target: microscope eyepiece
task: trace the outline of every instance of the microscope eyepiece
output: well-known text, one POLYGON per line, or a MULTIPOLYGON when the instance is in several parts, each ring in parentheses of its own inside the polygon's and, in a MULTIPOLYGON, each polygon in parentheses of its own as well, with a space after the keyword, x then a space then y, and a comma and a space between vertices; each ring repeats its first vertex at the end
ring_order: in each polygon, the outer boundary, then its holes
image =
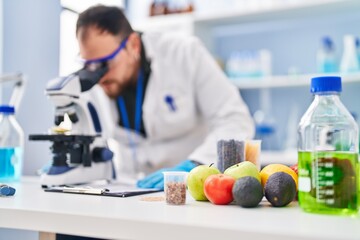
POLYGON ((108 69, 107 65, 104 65, 94 71, 92 71, 86 68, 85 67, 77 72, 77 73, 79 77, 81 86, 81 90, 82 92, 86 91, 90 89, 99 82, 100 79, 107 73, 108 69))
POLYGON ((64 121, 64 116, 62 115, 56 115, 55 118, 54 122, 57 127, 60 123, 64 121))
POLYGON ((68 113, 69 118, 73 124, 74 123, 75 123, 79 121, 79 119, 76 113, 77 112, 71 112, 73 113, 68 113))

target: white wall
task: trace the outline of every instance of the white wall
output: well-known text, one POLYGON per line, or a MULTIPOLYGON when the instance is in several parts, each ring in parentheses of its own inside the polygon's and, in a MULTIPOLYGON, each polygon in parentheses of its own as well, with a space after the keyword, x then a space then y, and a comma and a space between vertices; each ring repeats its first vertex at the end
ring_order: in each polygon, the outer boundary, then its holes
MULTIPOLYGON (((3 0, 0 0, 0 73, 2 73, 3 65, 3 0)), ((0 102, 2 102, 2 87, 0 87, 0 102)))
MULTIPOLYGON (((47 129, 53 124, 53 108, 51 104, 44 95, 44 89, 47 81, 52 78, 58 76, 59 56, 59 39, 60 13, 61 9, 59 1, 37 0, 26 1, 20 0, 3 0, 3 72, 8 73, 18 71, 22 72, 27 76, 28 82, 22 102, 17 112, 17 117, 24 130, 27 139, 29 134, 38 133, 46 133, 47 129)), ((26 141, 25 148, 24 174, 31 175, 50 159, 50 143, 44 142, 32 142, 26 141)))
MULTIPOLYGON (((27 139, 29 133, 44 133, 53 120, 52 107, 44 95, 44 88, 47 81, 58 75, 59 55, 59 22, 60 6, 59 1, 37 0, 0 0, 0 72, 10 73, 8 72, 20 71, 27 75, 28 79, 28 83, 21 106, 18 110, 18 119, 24 130, 27 139)), ((26 141, 25 149, 24 174, 34 174, 37 169, 49 160, 49 144, 37 142, 30 143, 26 141)), ((0 239, 5 239, 9 240, 22 239, 33 240, 38 239, 38 232, 18 230, 0 228, 0 239)), ((4 89, 4 95, 11 94, 4 89)))
MULTIPOLYGON (((3 61, 3 0, 1 0, 0 3, 0 17, 1 15, 0 20, 0 73, 2 73, 3 61)), ((1 89, 0 91, 0 100, 1 98, 1 89)))

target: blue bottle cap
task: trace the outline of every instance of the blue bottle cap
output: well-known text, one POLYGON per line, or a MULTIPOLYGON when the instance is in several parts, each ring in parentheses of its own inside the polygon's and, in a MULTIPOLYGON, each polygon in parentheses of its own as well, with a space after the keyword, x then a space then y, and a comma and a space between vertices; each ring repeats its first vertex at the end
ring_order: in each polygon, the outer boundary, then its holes
POLYGON ((272 125, 266 124, 260 124, 256 126, 256 133, 263 135, 267 135, 275 133, 275 129, 272 125))
POLYGON ((0 196, 13 196, 15 194, 16 190, 13 188, 9 186, 5 185, 4 185, 0 187, 0 196))
POLYGON ((15 113, 15 108, 13 106, 5 105, 0 105, 0 113, 8 113, 12 114, 15 113))
POLYGON ((10 188, 7 186, 4 186, 0 187, 0 195, 7 196, 8 196, 10 192, 10 188))
POLYGON ((322 38, 322 43, 325 48, 331 50, 333 49, 333 43, 331 38, 327 36, 326 36, 322 38))
POLYGON ((311 90, 310 88, 311 93, 331 92, 342 92, 341 77, 335 76, 322 76, 320 77, 315 77, 311 79, 311 90))

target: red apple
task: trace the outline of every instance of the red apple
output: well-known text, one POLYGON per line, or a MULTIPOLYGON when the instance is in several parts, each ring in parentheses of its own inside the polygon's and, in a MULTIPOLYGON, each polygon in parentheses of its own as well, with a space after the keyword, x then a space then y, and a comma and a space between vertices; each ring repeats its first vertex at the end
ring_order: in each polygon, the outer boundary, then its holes
POLYGON ((204 183, 204 193, 208 200, 214 204, 219 205, 224 205, 228 204, 233 201, 232 189, 235 182, 235 178, 232 177, 227 175, 221 174, 217 174, 207 177, 204 183))
POLYGON ((289 167, 292 169, 297 175, 298 173, 298 164, 296 164, 289 167))

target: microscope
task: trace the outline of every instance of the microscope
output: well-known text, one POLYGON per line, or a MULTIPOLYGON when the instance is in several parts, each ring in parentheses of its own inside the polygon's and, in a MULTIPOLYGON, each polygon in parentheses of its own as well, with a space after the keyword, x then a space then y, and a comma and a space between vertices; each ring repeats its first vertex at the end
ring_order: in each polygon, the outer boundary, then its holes
POLYGON ((48 141, 52 142, 51 148, 52 158, 51 167, 41 174, 41 183, 42 187, 87 183, 97 180, 112 180, 116 178, 112 159, 113 153, 108 146, 107 139, 112 130, 108 128, 112 124, 106 120, 108 112, 105 105, 108 98, 97 82, 106 73, 107 69, 102 69, 96 72, 89 72, 88 70, 82 69, 68 76, 56 78, 49 81, 46 87, 45 93, 55 106, 55 116, 54 121, 55 125, 49 134, 33 134, 29 135, 29 140, 38 141, 48 141), (64 129, 61 125, 65 119, 71 121, 71 129, 64 129))

